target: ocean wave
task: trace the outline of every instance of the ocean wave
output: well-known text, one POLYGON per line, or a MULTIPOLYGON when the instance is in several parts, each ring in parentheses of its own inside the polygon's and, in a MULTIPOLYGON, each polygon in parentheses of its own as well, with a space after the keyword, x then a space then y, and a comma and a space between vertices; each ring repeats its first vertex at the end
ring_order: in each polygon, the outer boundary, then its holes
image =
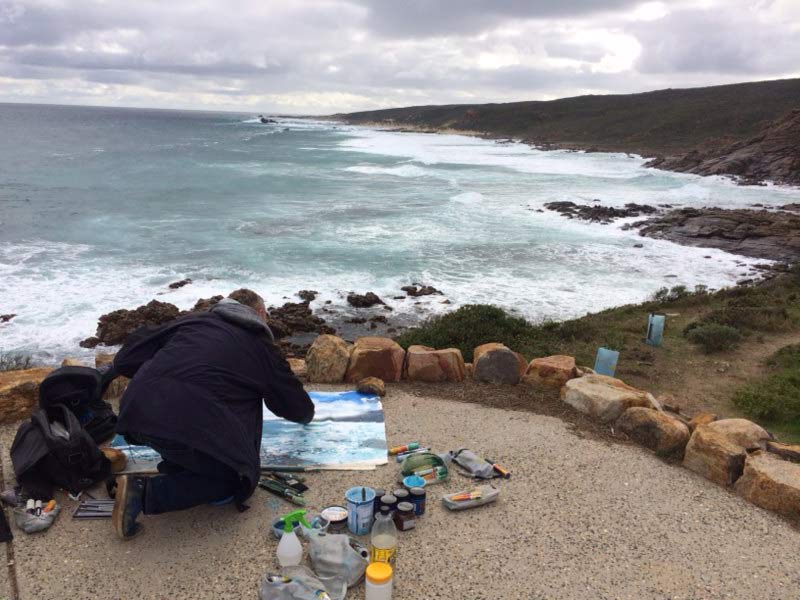
POLYGON ((434 176, 430 170, 411 164, 405 164, 391 167, 386 167, 371 165, 357 165, 344 168, 343 170, 367 175, 389 175, 397 177, 412 178, 434 176))

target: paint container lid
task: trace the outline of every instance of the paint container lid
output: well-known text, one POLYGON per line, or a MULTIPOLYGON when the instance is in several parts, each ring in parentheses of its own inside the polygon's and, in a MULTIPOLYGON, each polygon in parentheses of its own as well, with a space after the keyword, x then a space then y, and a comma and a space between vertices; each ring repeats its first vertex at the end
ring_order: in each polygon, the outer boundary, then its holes
POLYGON ((402 513, 409 513, 414 511, 414 506, 412 503, 408 502, 400 502, 397 506, 398 511, 402 513))
POLYGON ((409 496, 408 490, 404 489, 398 489, 391 492, 397 499, 398 503, 403 502, 407 500, 409 496))
POLYGON ((409 492, 412 497, 419 496, 423 496, 427 495, 423 487, 414 487, 409 490, 409 492))
POLYGON ((409 489, 414 488, 423 488, 426 482, 424 478, 416 475, 410 475, 405 477, 402 482, 405 487, 409 489))
POLYGON ((348 514, 347 510, 343 507, 339 506, 330 506, 325 508, 321 511, 320 515, 330 523, 338 523, 347 520, 348 514))

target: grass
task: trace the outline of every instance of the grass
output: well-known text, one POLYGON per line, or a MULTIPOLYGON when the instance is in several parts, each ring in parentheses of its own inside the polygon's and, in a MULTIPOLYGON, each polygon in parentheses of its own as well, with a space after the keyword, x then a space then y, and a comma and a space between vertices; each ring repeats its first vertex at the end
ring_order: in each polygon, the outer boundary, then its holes
POLYGON ((739 389, 734 395, 733 402, 737 407, 750 416, 766 425, 770 429, 786 434, 796 441, 800 441, 800 344, 785 347, 773 355, 768 361, 769 372, 762 380, 750 383, 739 389))
MULTIPOLYGON (((700 348, 687 338, 686 332, 701 328, 717 329, 721 326, 741 332, 741 348, 736 356, 760 355, 762 344, 775 335, 784 335, 800 328, 800 268, 772 280, 753 286, 710 291, 701 286, 692 291, 680 287, 660 291, 653 300, 639 304, 622 306, 568 321, 535 324, 509 315, 497 307, 482 305, 467 306, 406 331, 396 340, 405 348, 414 343, 440 348, 453 347, 460 348, 466 361, 471 361, 473 348, 484 342, 501 342, 530 359, 555 354, 567 354, 575 357, 579 365, 593 366, 598 347, 604 346, 621 352, 617 376, 630 384, 647 389, 655 394, 695 390, 683 379, 688 371, 706 380, 725 377, 727 386, 720 414, 729 415, 743 409, 731 404, 730 396, 740 383, 728 375, 717 375, 715 365, 700 348), (667 314, 663 345, 657 349, 644 344, 649 312, 667 314)), ((763 411, 767 410, 767 400, 754 395, 751 417, 765 421, 767 417, 759 417, 757 406, 764 402, 763 411)), ((784 419, 780 428, 771 423, 773 430, 790 433, 795 426, 784 419)), ((694 408, 709 404, 701 397, 697 397, 694 408)), ((727 359, 729 355, 723 352, 713 360, 727 359)), ((800 423, 792 437, 800 439, 800 423)))

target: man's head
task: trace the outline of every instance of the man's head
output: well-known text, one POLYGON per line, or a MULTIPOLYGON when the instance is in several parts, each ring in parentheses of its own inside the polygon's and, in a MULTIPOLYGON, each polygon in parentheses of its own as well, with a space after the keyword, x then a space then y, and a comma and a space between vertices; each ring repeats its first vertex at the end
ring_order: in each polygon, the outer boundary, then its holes
POLYGON ((241 288, 230 293, 228 297, 238 302, 255 310, 261 319, 266 322, 268 314, 265 305, 264 300, 255 292, 249 289, 241 288))

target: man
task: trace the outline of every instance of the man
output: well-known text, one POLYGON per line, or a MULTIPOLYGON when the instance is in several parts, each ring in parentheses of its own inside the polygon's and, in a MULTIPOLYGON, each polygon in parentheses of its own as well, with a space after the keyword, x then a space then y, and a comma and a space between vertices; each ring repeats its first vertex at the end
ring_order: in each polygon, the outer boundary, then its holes
POLYGON ((271 412, 290 421, 306 424, 314 417, 314 405, 276 346, 271 332, 266 323, 267 315, 263 300, 252 291, 241 288, 206 312, 187 316, 155 328, 143 328, 132 333, 114 360, 114 368, 119 374, 132 378, 121 400, 117 431, 131 443, 151 446, 164 458, 158 467, 160 475, 149 478, 127 475, 119 478, 112 521, 118 536, 127 540, 141 530, 136 521, 139 514, 157 514, 233 498, 240 510, 244 510, 243 502, 251 495, 259 479, 262 426, 262 398, 271 412))

